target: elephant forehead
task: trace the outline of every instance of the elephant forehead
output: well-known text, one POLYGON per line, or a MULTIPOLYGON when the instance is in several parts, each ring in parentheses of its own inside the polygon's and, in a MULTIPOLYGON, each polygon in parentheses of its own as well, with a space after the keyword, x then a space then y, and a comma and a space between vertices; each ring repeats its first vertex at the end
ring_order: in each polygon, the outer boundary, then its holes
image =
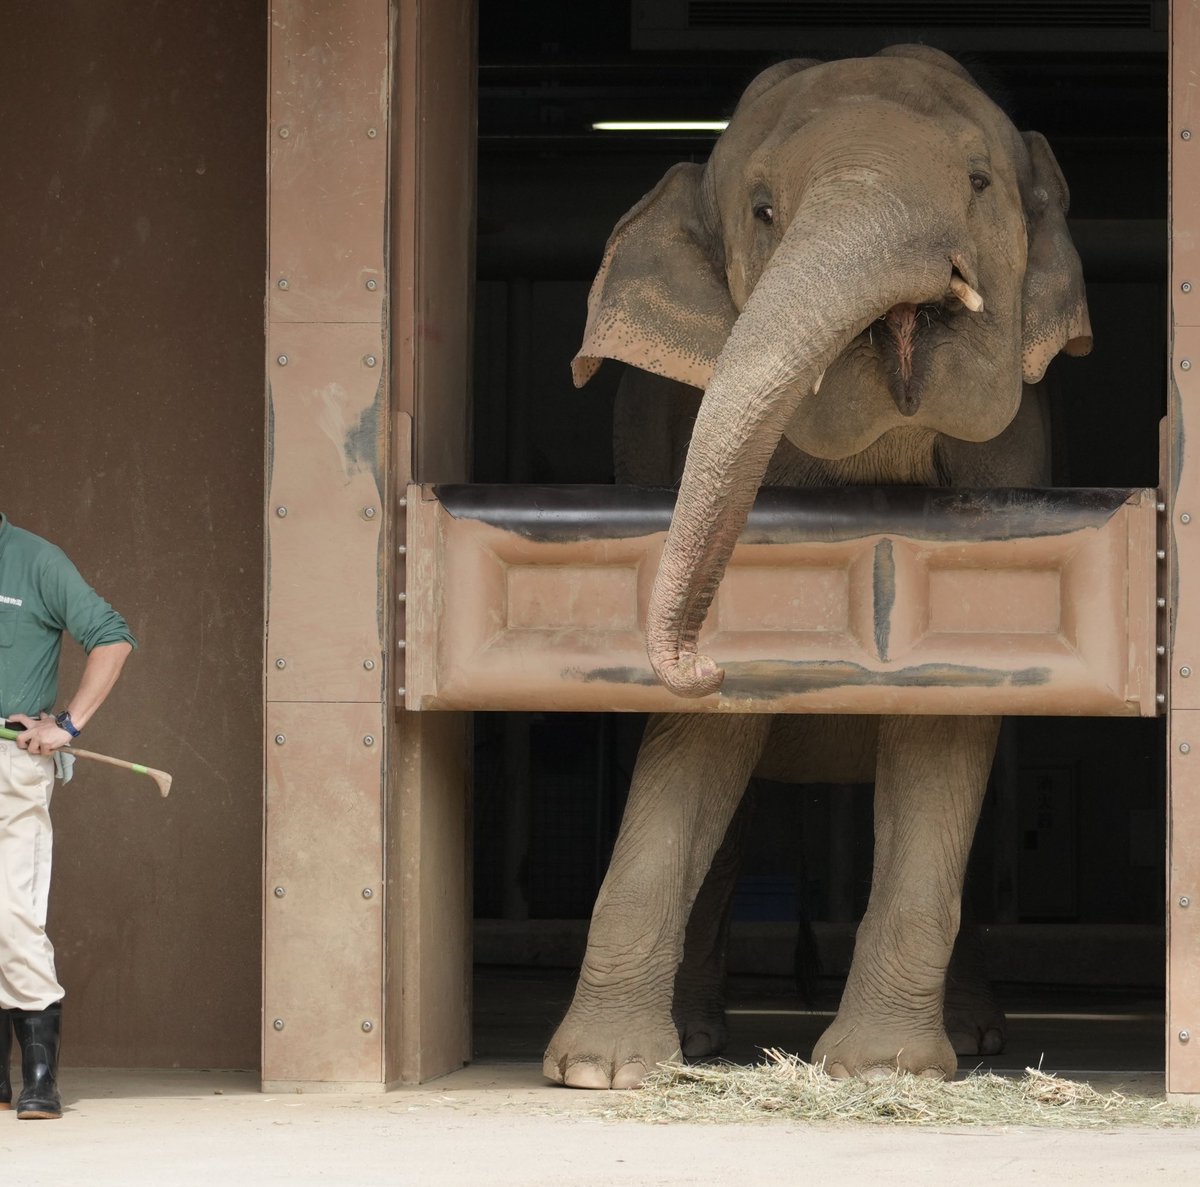
POLYGON ((964 72, 953 71, 925 61, 902 57, 833 60, 786 77, 743 108, 739 108, 717 145, 713 158, 738 156, 753 151, 753 146, 776 147, 793 133, 833 109, 879 116, 890 108, 891 118, 898 123, 904 113, 933 120, 937 126, 947 130, 956 124, 960 133, 967 128, 979 128, 985 135, 1009 142, 1015 131, 1005 115, 964 72))

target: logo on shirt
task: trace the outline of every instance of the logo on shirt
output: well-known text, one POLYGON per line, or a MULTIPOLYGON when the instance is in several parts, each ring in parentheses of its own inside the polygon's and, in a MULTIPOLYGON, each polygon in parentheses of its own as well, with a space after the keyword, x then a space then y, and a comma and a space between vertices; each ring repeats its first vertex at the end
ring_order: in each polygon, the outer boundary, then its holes
POLYGON ((22 598, 16 598, 3 595, 0 595, 0 603, 20 607, 24 604, 22 598))

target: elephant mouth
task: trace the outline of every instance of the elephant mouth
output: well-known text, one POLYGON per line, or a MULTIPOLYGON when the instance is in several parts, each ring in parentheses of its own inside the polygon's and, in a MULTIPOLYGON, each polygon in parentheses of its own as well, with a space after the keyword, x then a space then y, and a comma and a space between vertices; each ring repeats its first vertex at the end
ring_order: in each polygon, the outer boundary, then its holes
POLYGON ((921 396, 930 358, 937 345, 942 342, 957 315, 956 302, 898 303, 872 323, 864 333, 868 345, 879 361, 891 396, 900 414, 905 417, 913 417, 921 408, 921 396))

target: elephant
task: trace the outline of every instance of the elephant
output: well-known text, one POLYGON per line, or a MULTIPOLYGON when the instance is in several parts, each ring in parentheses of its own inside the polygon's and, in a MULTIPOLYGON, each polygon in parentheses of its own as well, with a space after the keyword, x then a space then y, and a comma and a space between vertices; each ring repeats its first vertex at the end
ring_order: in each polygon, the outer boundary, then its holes
MULTIPOLYGON (((699 630, 760 485, 1036 486, 1047 480, 1047 408, 1041 379, 1056 354, 1086 355, 1092 342, 1080 262, 1067 230, 1068 188, 1045 137, 1018 130, 956 60, 930 47, 898 44, 869 57, 779 62, 749 84, 706 164, 679 163, 616 224, 591 289, 583 342, 571 368, 581 387, 606 357, 627 364, 618 399, 617 471, 633 476, 646 449, 660 457, 650 481, 678 481, 678 495, 649 602, 644 633, 651 667, 668 690, 687 699, 718 693, 724 671, 698 649, 699 630)), ((663 713, 649 719, 610 866, 596 900, 576 992, 543 1057, 546 1078, 577 1088, 632 1088, 662 1061, 718 1046, 723 1025, 717 983, 731 874, 722 845, 751 776, 827 783, 875 781, 875 857, 870 895, 837 1014, 812 1055, 832 1076, 875 1076, 899 1070, 950 1078, 958 1066, 944 1014, 947 974, 959 929, 964 871, 994 754, 998 717, 663 713)))

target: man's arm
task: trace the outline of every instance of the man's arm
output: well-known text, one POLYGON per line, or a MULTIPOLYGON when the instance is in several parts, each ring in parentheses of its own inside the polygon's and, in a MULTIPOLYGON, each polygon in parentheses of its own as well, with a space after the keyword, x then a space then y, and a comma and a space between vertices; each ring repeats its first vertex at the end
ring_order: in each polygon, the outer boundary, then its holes
MULTIPOLYGON (((119 641, 114 643, 96 646, 88 655, 78 689, 66 706, 77 729, 82 729, 102 704, 115 684, 132 647, 128 642, 119 641)), ((50 717, 35 719, 16 713, 11 718, 27 726, 18 739, 17 744, 31 753, 48 754, 69 744, 73 737, 50 717)))

